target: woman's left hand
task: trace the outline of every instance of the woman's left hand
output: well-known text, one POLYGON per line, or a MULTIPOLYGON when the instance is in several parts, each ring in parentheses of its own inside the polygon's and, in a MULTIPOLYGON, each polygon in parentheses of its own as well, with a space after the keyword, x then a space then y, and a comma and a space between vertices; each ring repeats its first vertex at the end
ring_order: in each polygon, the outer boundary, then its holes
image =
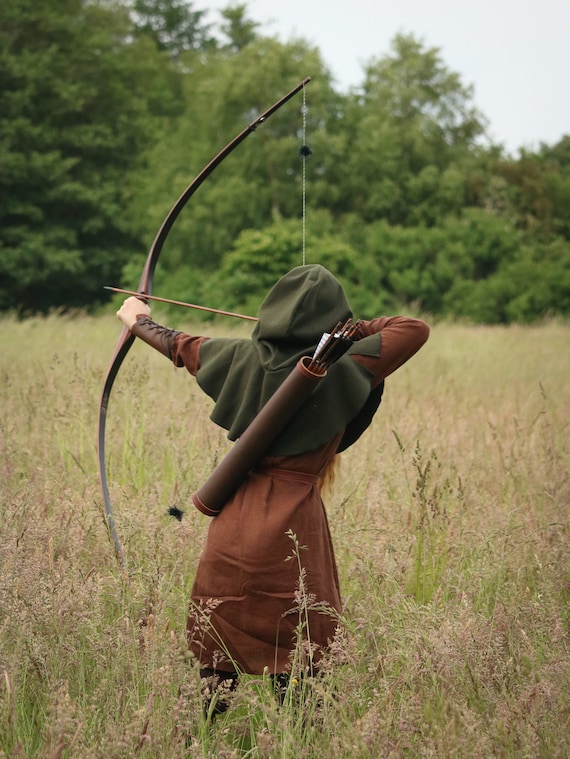
POLYGON ((118 319, 119 319, 130 331, 140 315, 149 317, 151 313, 150 307, 137 297, 131 296, 125 300, 122 306, 116 313, 118 319))

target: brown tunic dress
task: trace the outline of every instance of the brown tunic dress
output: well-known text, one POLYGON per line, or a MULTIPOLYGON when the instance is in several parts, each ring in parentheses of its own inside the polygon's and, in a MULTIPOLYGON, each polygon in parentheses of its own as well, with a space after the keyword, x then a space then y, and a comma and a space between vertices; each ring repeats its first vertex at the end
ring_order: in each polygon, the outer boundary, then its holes
MULTIPOLYGON (((318 449, 294 456, 267 457, 251 472, 219 515, 212 519, 192 590, 187 630, 190 647, 202 666, 222 671, 236 671, 254 674, 287 672, 294 652, 299 652, 299 632, 305 641, 304 652, 312 663, 318 662, 320 653, 334 635, 341 607, 339 580, 327 517, 319 488, 319 480, 335 455, 342 433, 318 449)), ((365 365, 372 372, 371 389, 410 358, 426 341, 430 330, 423 321, 397 316, 379 318, 362 324, 360 338, 380 331, 382 335, 381 358, 353 355, 352 359, 365 365)), ((174 340, 173 361, 195 375, 200 367, 200 347, 206 338, 181 334, 174 340)))

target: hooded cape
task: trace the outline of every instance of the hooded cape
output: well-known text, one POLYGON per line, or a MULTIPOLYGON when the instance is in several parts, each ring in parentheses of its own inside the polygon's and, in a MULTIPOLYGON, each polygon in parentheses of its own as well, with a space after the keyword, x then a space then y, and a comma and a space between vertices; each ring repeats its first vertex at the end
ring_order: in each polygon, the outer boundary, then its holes
MULTIPOLYGON (((196 376, 198 384, 216 403, 210 419, 228 431, 228 438, 235 442, 303 356, 312 355, 323 333, 332 331, 339 322, 343 323, 353 315, 343 289, 333 275, 320 265, 308 265, 295 268, 282 277, 271 290, 260 307, 259 318, 250 339, 213 338, 204 342, 200 350, 200 368, 196 376)), ((340 443, 339 451, 351 445, 369 424, 380 402, 382 386, 371 393, 371 373, 351 358, 350 353, 379 357, 381 348, 381 336, 377 333, 359 341, 338 361, 333 365, 291 422, 267 451, 267 455, 280 456, 301 454, 322 446, 348 427, 350 431, 340 443)))

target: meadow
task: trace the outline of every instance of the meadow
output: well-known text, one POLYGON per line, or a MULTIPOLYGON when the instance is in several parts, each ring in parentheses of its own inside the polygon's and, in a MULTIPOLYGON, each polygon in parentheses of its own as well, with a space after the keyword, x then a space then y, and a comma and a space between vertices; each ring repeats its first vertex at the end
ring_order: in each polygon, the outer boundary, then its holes
MULTIPOLYGON (((106 522, 95 459, 99 394, 121 325, 111 316, 89 317, 79 314, 21 321, 3 319, 0 334, 0 758, 226 757, 364 759, 411 757, 543 757, 547 759, 570 756, 570 564, 569 519, 570 325, 556 322, 504 328, 432 323, 431 339, 417 356, 388 380, 380 413, 361 441, 344 454, 334 484, 325 497, 336 550, 345 607, 340 628, 318 682, 300 685, 278 706, 266 678, 244 678, 227 712, 212 723, 203 718, 197 663, 187 653, 184 632, 189 592, 209 520, 191 507, 190 498, 226 449, 226 439, 208 420, 210 406, 190 377, 142 344, 135 344, 118 376, 109 405, 107 453, 110 491, 125 564, 118 561, 106 522), (186 512, 180 523, 166 514, 174 503, 186 512)), ((214 325, 176 324, 190 332, 247 335, 246 327, 218 322, 214 325)))

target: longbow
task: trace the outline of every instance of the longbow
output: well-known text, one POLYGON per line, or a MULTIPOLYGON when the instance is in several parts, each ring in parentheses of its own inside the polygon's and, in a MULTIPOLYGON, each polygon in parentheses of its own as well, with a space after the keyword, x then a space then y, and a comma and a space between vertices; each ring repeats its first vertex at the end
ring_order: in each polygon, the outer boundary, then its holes
MULTIPOLYGON (((311 78, 307 77, 282 97, 247 126, 224 147, 193 179, 174 204, 163 221, 151 246, 142 272, 137 290, 143 300, 145 295, 151 295, 154 272, 160 254, 166 239, 179 214, 195 192, 229 154, 250 134, 261 124, 307 85, 311 78)), ((124 551, 118 536, 110 499, 105 463, 105 438, 107 414, 112 387, 122 364, 135 339, 128 328, 123 327, 114 351, 105 380, 100 401, 98 425, 98 455, 99 473, 108 527, 114 543, 117 556, 124 567, 125 563, 124 551)))

